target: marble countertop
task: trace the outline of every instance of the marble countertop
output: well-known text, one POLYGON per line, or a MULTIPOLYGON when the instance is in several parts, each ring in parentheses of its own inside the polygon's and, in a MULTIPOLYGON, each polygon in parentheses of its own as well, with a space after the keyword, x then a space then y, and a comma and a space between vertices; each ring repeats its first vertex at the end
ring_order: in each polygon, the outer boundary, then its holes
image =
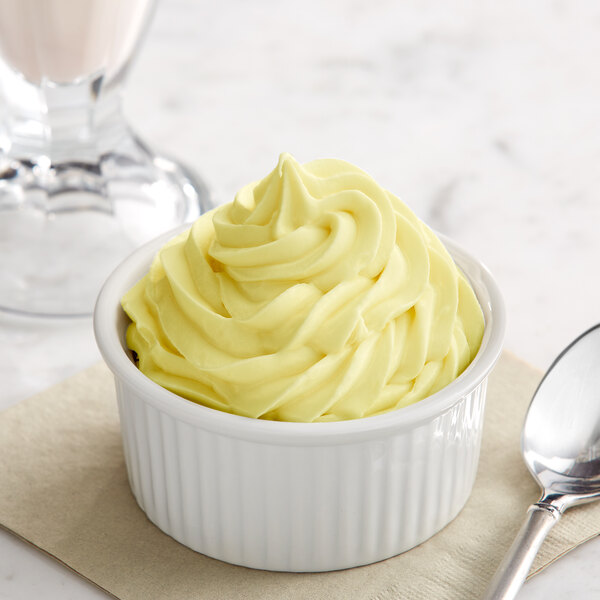
MULTIPOLYGON (((600 5, 590 2, 511 0, 497 4, 464 2, 369 0, 308 0, 294 4, 260 0, 249 3, 233 0, 213 4, 189 0, 163 0, 131 75, 124 104, 131 123, 150 144, 186 161, 203 175, 221 201, 229 200, 241 185, 265 175, 276 163, 279 152, 289 151, 302 161, 320 157, 338 157, 359 165, 408 203, 431 226, 459 242, 489 266, 503 290, 508 310, 506 347, 542 370, 574 336, 600 320, 600 281, 595 267, 600 256, 600 70, 593 67, 600 50, 600 5)), ((89 321, 57 322, 18 319, 0 315, 0 408, 7 407, 99 360, 89 321)), ((107 596, 36 550, 0 530, 0 598, 93 599, 107 596)), ((600 597, 597 566, 600 561, 600 537, 568 554, 524 586, 519 599, 588 599, 600 597)))

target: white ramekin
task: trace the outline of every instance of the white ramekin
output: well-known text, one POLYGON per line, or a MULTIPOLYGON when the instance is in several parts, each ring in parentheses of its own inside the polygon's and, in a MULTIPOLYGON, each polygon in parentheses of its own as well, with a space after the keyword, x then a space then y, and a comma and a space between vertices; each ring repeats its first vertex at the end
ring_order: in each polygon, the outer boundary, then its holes
POLYGON ((146 244, 130 256, 108 278, 98 298, 93 321, 99 349, 115 378, 125 457, 131 488, 140 507, 155 525, 181 543, 211 557, 252 568, 299 572, 336 570, 375 562, 405 551, 423 542, 450 522, 463 507, 471 491, 478 464, 487 378, 500 353, 505 327, 505 308, 499 291, 488 270, 447 238, 441 238, 473 285, 485 315, 485 332, 481 348, 473 362, 459 378, 432 396, 406 408, 383 415, 342 422, 305 424, 258 420, 224 413, 188 401, 158 386, 135 367, 124 341, 128 320, 120 306, 121 296, 146 273, 154 254, 173 232, 146 244))

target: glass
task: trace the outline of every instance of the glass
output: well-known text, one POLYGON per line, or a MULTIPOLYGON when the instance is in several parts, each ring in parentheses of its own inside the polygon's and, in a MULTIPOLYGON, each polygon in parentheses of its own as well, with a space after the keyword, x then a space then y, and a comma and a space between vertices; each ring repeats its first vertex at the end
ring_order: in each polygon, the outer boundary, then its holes
POLYGON ((116 264, 136 247, 164 231, 191 220, 210 207, 208 189, 190 170, 173 160, 155 154, 130 130, 122 114, 122 88, 132 59, 152 18, 154 0, 0 0, 0 310, 25 314, 53 316, 82 316, 91 314, 100 285, 116 264))

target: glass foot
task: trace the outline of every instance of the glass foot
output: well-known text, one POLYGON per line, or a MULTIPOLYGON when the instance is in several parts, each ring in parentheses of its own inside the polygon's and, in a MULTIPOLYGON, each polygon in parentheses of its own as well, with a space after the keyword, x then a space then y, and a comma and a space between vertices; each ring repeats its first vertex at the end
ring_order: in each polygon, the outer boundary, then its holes
POLYGON ((96 297, 105 279, 121 260, 137 247, 167 230, 194 219, 211 207, 209 191, 203 182, 175 161, 153 155, 140 141, 133 138, 129 151, 104 154, 97 163, 73 162, 53 164, 45 157, 20 161, 0 156, 0 310, 28 316, 61 317, 84 317, 92 314, 96 297))

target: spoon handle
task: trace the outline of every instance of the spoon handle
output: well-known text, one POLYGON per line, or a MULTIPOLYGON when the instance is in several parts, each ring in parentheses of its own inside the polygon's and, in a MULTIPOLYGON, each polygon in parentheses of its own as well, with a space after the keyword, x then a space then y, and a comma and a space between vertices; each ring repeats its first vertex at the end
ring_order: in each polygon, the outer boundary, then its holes
POLYGON ((495 574, 482 600, 509 600, 515 598, 527 575, 537 553, 549 531, 560 518, 561 514, 560 510, 549 504, 539 503, 529 507, 528 516, 495 574))

